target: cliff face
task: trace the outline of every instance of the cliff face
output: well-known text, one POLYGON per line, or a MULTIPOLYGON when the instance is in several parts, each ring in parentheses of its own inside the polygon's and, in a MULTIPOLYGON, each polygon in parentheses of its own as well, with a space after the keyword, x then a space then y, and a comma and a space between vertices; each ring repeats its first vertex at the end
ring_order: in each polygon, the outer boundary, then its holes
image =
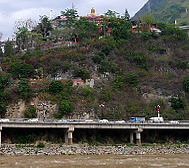
POLYGON ((133 19, 138 18, 140 18, 140 16, 146 13, 148 13, 152 12, 152 10, 158 6, 161 2, 166 1, 164 0, 149 0, 138 12, 134 15, 133 19))
POLYGON ((133 19, 138 18, 140 18, 140 16, 146 13, 151 13, 161 22, 175 23, 175 19, 177 24, 188 24, 189 22, 189 15, 188 11, 189 7, 189 2, 186 0, 149 0, 135 15, 133 18, 133 19))

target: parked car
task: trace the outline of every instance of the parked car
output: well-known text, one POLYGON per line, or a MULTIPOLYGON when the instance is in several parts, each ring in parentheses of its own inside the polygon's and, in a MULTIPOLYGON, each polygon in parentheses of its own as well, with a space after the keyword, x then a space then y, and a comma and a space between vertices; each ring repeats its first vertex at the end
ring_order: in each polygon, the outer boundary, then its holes
POLYGON ((103 123, 106 124, 110 122, 106 119, 101 119, 103 120, 99 120, 99 123, 103 123))
POLYGON ((123 120, 119 120, 114 122, 117 124, 122 124, 127 123, 123 120))
POLYGON ((179 124, 179 121, 175 120, 176 121, 173 120, 168 122, 171 124, 179 124))
POLYGON ((65 120, 61 119, 63 120, 58 120, 58 123, 67 123, 67 120, 65 120))
POLYGON ((151 117, 150 120, 152 123, 163 123, 164 121, 163 117, 151 117))
POLYGON ((85 120, 85 123, 93 123, 95 121, 91 120, 85 120))
POLYGON ((1 119, 0 118, 0 122, 9 122, 9 119, 5 118, 1 119))
POLYGON ((48 119, 44 120, 44 122, 54 122, 54 120, 52 119, 48 119))
POLYGON ((80 122, 80 119, 71 119, 69 120, 67 121, 69 122, 80 122))
POLYGON ((38 123, 38 118, 32 118, 34 119, 29 119, 28 122, 33 123, 38 123))

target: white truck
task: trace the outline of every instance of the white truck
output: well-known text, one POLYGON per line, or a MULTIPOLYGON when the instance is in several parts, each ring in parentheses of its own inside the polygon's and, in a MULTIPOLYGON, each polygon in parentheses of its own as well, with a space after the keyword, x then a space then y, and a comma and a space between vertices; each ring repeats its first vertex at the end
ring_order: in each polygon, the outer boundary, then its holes
POLYGON ((150 120, 151 122, 160 123, 164 122, 164 121, 163 117, 151 117, 150 120))

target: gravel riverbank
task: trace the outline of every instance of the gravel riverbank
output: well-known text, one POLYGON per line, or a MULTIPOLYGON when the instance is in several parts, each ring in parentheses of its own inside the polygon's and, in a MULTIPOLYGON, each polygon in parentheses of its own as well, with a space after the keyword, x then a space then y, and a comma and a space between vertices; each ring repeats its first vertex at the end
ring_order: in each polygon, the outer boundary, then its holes
POLYGON ((61 145, 63 146, 53 144, 49 146, 44 148, 30 147, 16 147, 16 145, 7 145, 0 148, 0 155, 9 155, 13 156, 14 155, 18 156, 23 155, 27 156, 28 155, 48 155, 52 156, 57 155, 100 155, 106 154, 123 155, 136 155, 157 154, 189 154, 189 145, 187 144, 181 144, 169 145, 163 146, 165 145, 144 146, 129 146, 125 145, 115 146, 94 146, 74 144, 72 145, 61 145))

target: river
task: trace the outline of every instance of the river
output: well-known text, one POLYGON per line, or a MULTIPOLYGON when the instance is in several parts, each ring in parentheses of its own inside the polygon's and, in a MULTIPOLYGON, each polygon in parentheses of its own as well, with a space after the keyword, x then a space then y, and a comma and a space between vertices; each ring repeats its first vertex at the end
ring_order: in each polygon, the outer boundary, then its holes
POLYGON ((189 155, 187 154, 161 154, 159 155, 65 155, 47 156, 41 155, 43 156, 0 156, 0 167, 3 168, 107 168, 154 168, 158 167, 165 168, 189 168, 189 155))

